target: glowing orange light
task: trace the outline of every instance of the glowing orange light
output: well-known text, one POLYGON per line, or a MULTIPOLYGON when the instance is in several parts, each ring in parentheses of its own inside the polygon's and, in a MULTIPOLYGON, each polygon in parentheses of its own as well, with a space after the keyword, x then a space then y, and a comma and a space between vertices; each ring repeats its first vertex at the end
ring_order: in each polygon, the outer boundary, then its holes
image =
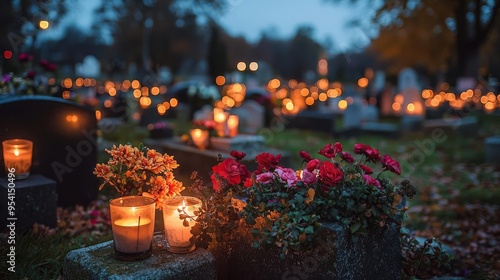
POLYGON ((97 121, 101 120, 102 116, 102 114, 100 110, 96 110, 95 112, 95 116, 97 121))
POLYGON ((49 23, 47 20, 41 20, 39 23, 39 27, 44 30, 48 28, 50 24, 49 23))
POLYGON ((347 108, 348 104, 349 103, 345 100, 340 100, 338 103, 338 108, 342 110, 345 110, 347 108))
POLYGON ((367 87, 369 82, 367 78, 365 77, 363 77, 359 79, 358 82, 358 86, 362 88, 366 88, 367 87))
POLYGON ((155 96, 159 94, 160 90, 159 87, 155 86, 151 88, 151 94, 155 96))
POLYGON ((140 82, 137 80, 133 80, 131 84, 132 88, 134 89, 138 89, 140 86, 140 82))
POLYGON ((254 71, 258 70, 258 63, 256 62, 251 62, 249 65, 249 69, 252 71, 254 71))
POLYGON ((225 77, 220 75, 221 76, 217 76, 215 81, 218 86, 220 86, 224 85, 226 81, 225 77))
POLYGON ((115 97, 117 92, 115 88, 111 88, 108 90, 108 94, 113 97, 114 95, 115 97))
POLYGON ((394 111, 398 111, 397 112, 401 110, 401 104, 397 102, 395 102, 392 104, 392 108, 394 111))
POLYGON ((68 90, 64 91, 63 91, 62 95, 63 99, 70 99, 71 96, 70 91, 66 91, 68 90))
POLYGON ((246 68, 246 63, 244 62, 238 62, 237 65, 237 70, 240 71, 244 71, 246 68))
POLYGON ((170 102, 169 102, 172 108, 177 107, 178 103, 178 100, 175 98, 171 98, 170 102))

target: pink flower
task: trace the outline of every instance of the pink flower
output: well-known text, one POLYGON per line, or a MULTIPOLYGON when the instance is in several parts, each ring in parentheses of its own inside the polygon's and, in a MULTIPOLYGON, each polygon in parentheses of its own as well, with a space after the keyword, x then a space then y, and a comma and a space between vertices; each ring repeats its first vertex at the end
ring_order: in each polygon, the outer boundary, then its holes
POLYGON ((302 171, 302 181, 306 184, 313 184, 317 182, 317 177, 314 173, 309 171, 310 170, 304 169, 302 171))
POLYGON ((276 171, 282 180, 287 182, 287 184, 289 187, 294 186, 296 185, 297 177, 296 173, 293 169, 289 168, 284 168, 278 167, 276 170, 276 171))
POLYGON ((399 175, 401 174, 401 169, 400 165, 397 161, 393 159, 389 156, 388 155, 384 155, 381 160, 382 165, 385 169, 395 173, 399 175))
POLYGON ((264 172, 266 173, 262 173, 256 176, 256 181, 260 183, 265 184, 273 182, 274 176, 272 172, 264 172))
POLYGON ((363 178, 364 178, 366 184, 369 185, 374 186, 380 189, 382 189, 380 183, 377 179, 374 178, 369 175, 365 174, 363 174, 363 178))

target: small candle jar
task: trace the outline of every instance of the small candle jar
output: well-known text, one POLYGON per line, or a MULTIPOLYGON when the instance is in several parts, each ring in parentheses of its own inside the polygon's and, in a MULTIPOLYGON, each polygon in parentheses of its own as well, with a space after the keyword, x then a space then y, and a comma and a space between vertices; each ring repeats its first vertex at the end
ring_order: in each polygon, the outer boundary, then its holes
POLYGON ((227 121, 227 124, 229 132, 229 136, 232 137, 233 137, 237 136, 238 132, 239 118, 237 115, 230 115, 227 121))
POLYGON ((205 150, 209 145, 209 131, 200 129, 191 129, 190 131, 190 135, 194 145, 198 148, 202 150, 205 150))
POLYGON ((166 239, 169 246, 167 250, 173 253, 187 253, 193 251, 195 248, 195 241, 192 234, 190 233, 191 229, 195 224, 194 217, 195 219, 194 211, 199 211, 202 205, 202 201, 194 197, 182 196, 178 196, 171 199, 165 200, 163 207, 163 215, 166 239), (188 218, 185 220, 180 219, 180 214, 185 214, 188 218))
POLYGON ((229 116, 229 112, 224 112, 224 110, 219 108, 214 108, 213 113, 213 117, 216 124, 216 128, 217 134, 220 137, 224 137, 228 135, 229 134, 227 121, 229 116))
POLYGON ((22 139, 12 139, 10 140, 6 140, 2 142, 3 150, 4 165, 7 173, 11 172, 13 168, 16 179, 23 179, 29 177, 32 160, 33 141, 22 139))
POLYGON ((115 258, 119 260, 128 261, 133 261, 146 259, 150 257, 152 252, 152 240, 154 231, 155 211, 155 199, 141 196, 125 196, 110 201, 110 212, 115 252, 115 258))

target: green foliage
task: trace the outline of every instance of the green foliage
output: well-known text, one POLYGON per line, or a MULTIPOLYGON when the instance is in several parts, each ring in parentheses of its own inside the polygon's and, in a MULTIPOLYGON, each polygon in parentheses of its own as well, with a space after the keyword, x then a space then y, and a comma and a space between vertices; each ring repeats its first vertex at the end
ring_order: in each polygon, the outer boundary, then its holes
POLYGON ((417 239, 410 235, 409 231, 403 227, 400 232, 400 238, 402 246, 403 268, 403 272, 404 279, 422 278, 425 279, 445 274, 451 270, 451 262, 454 257, 450 255, 444 250, 440 241, 434 238, 427 238, 422 245, 417 239))

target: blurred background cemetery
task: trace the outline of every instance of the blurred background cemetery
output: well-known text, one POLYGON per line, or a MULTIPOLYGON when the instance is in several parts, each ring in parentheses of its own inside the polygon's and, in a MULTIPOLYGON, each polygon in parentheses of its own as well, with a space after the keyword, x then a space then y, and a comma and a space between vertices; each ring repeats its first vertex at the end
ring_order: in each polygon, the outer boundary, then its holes
MULTIPOLYGON (((142 143, 175 155, 182 168, 177 175, 185 185, 189 185, 191 171, 197 171, 209 182, 210 169, 216 162, 217 154, 227 155, 230 148, 245 148, 248 152, 275 151, 298 168, 302 162, 297 153, 303 149, 313 154, 326 144, 341 141, 349 151, 356 142, 370 144, 401 162, 404 177, 412 180, 419 192, 409 206, 410 229, 418 236, 438 238, 453 251, 455 262, 449 274, 473 279, 500 278, 500 117, 500 1, 408 1, 406 6, 389 1, 346 1, 336 0, 314 1, 317 6, 351 12, 352 16, 340 29, 353 34, 349 39, 317 36, 315 25, 295 24, 294 17, 303 12, 311 19, 316 15, 303 0, 303 10, 288 10, 288 1, 278 1, 281 8, 273 10, 276 20, 288 22, 295 28, 292 34, 284 36, 270 26, 252 39, 233 32, 221 19, 249 4, 250 0, 222 0, 62 1, 6 1, 2 2, 0 12, 0 136, 2 141, 14 132, 34 137, 35 155, 45 158, 58 154, 61 166, 44 166, 43 162, 33 163, 36 171, 57 181, 63 178, 71 190, 58 188, 57 217, 41 225, 29 226, 23 238, 37 242, 20 243, 26 259, 19 263, 27 278, 37 274, 57 279, 65 253, 72 249, 111 239, 106 201, 112 194, 97 192, 98 181, 91 172, 95 163, 104 161, 104 149, 116 144, 142 143), (218 128, 209 132, 215 139, 205 147, 197 146, 190 131, 197 128, 207 130, 219 125, 215 115, 218 110, 229 115, 237 116, 236 132, 225 131, 217 138, 218 128), (69 162, 79 161, 74 167, 67 163, 72 149, 76 152, 69 162), (77 144, 89 140, 89 152, 77 144), (12 116, 17 116, 18 123, 10 122, 12 116), (89 22, 84 28, 79 20, 89 22)), ((247 18, 259 22, 260 13, 272 8, 255 4, 247 18)))

